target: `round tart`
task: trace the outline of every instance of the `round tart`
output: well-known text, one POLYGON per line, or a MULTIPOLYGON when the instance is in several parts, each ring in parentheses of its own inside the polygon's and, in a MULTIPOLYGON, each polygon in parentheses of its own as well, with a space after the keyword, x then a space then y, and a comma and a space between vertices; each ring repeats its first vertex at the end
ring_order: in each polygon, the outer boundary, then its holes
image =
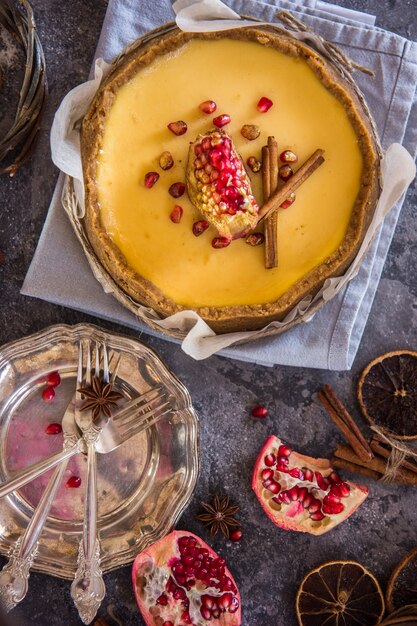
MULTIPOLYGON (((81 143, 85 185, 85 226, 88 238, 102 265, 128 296, 165 317, 182 310, 193 309, 217 332, 260 329, 273 320, 281 320, 304 296, 317 293, 327 278, 343 273, 355 257, 371 219, 379 193, 379 162, 377 145, 367 115, 352 86, 334 68, 308 46, 269 27, 240 29, 218 33, 186 33, 173 28, 145 44, 135 46, 118 62, 97 93, 83 121, 81 143), (264 245, 249 246, 243 237, 220 249, 211 244, 218 234, 213 226, 195 227, 203 218, 184 191, 189 147, 202 134, 215 130, 216 117, 229 115, 232 120, 220 130, 227 132, 244 164, 251 157, 259 158, 270 134, 277 139, 279 152, 293 151, 301 164, 318 148, 324 149, 325 162, 298 190, 293 205, 278 210, 278 267, 266 270, 264 245), (216 112, 209 105, 199 108, 206 101, 217 103, 216 112), (273 105, 257 107, 260 99, 273 105)), ((262 205, 262 174, 246 168, 257 204, 262 205)))

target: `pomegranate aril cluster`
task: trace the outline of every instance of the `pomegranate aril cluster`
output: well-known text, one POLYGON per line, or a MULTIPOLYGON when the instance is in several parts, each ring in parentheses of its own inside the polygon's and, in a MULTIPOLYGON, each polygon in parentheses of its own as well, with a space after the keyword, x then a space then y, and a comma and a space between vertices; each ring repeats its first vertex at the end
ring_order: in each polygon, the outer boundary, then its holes
POLYGON ((194 174, 197 181, 198 197, 198 202, 208 212, 217 216, 223 214, 235 215, 239 211, 244 212, 246 208, 248 195, 251 202, 256 202, 251 194, 246 174, 240 159, 234 151, 231 140, 227 135, 216 132, 206 136, 194 146, 195 157, 194 166, 194 174))
POLYGON ((290 448, 284 444, 279 446, 277 453, 272 451, 264 456, 265 467, 261 474, 262 486, 273 494, 272 500, 276 503, 289 505, 293 502, 299 502, 308 513, 312 521, 322 521, 326 515, 335 515, 341 513, 345 508, 341 498, 349 497, 350 491, 349 485, 341 480, 337 472, 332 471, 326 478, 319 472, 306 467, 300 468, 296 467, 290 468, 289 464, 290 448), (301 485, 297 484, 288 489, 284 490, 276 475, 276 471, 289 476, 299 481, 301 485), (303 486, 302 482, 307 482, 309 486, 303 486))
POLYGON ((222 595, 211 595, 209 591, 201 596, 201 606, 200 611, 203 618, 208 621, 219 618, 225 612, 234 613, 239 609, 239 603, 236 594, 237 590, 232 580, 225 572, 225 559, 211 556, 208 550, 199 546, 194 537, 179 537, 178 546, 180 556, 170 562, 171 574, 166 585, 165 592, 157 599, 156 604, 163 606, 167 605, 169 595, 183 604, 183 613, 181 617, 185 624, 192 624, 189 613, 189 601, 186 591, 190 591, 195 585, 201 588, 202 583, 208 588, 216 589, 222 595))

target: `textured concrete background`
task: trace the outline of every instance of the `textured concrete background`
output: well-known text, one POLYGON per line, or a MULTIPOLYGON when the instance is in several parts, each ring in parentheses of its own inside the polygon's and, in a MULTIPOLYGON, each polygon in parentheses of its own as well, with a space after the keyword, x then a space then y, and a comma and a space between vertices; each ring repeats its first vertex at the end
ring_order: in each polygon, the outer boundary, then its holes
MULTIPOLYGON (((340 437, 314 398, 314 392, 324 383, 331 383, 360 421, 354 393, 358 376, 365 363, 390 348, 417 347, 417 229, 415 225, 416 192, 414 186, 408 194, 358 355, 351 373, 328 373, 311 369, 276 367, 269 369, 213 357, 201 363, 192 362, 177 346, 163 341, 144 337, 188 387, 201 418, 202 470, 195 496, 177 528, 194 531, 207 540, 209 535, 195 518, 200 501, 217 492, 227 493, 240 504, 244 537, 240 544, 233 544, 218 536, 211 544, 229 561, 242 595, 245 626, 296 626, 294 599, 299 582, 307 571, 325 560, 350 558, 359 560, 373 571, 384 586, 394 565, 417 543, 415 518, 417 495, 411 488, 385 486, 364 480, 370 487, 370 497, 351 519, 327 535, 317 538, 277 529, 262 512, 250 488, 252 466, 257 452, 267 435, 275 433, 303 452, 319 456, 329 454, 340 437), (268 405, 271 417, 259 423, 250 418, 250 408, 258 402, 268 405)), ((106 8, 107 0, 31 0, 46 55, 50 95, 39 144, 31 160, 14 179, 0 178, 0 247, 4 250, 6 261, 0 269, 0 344, 18 338, 54 323, 89 321, 132 336, 134 332, 73 311, 19 295, 19 290, 36 246, 58 173, 50 160, 49 131, 54 113, 63 96, 74 86, 86 79, 106 8)), ((81 623, 70 599, 68 582, 33 573, 27 597, 14 613, 21 624, 37 626, 74 626, 81 623)), ((417 38, 417 0, 335 0, 339 4, 377 14, 377 24, 413 39, 417 38)), ((130 581, 130 568, 126 567, 106 576, 107 594, 99 613, 110 625, 117 624, 109 617, 108 607, 123 625, 144 624, 136 609, 130 581)))

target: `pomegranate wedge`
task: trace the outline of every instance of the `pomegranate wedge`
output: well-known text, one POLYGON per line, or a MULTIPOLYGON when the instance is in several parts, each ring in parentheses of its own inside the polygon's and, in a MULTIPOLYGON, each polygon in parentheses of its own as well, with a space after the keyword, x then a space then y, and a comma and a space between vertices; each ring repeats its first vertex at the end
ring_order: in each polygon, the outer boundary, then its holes
POLYGON ((231 138, 223 130, 215 130, 200 136, 190 146, 187 169, 187 188, 190 199, 203 216, 218 230, 220 236, 230 240, 242 237, 256 225, 259 208, 252 193, 250 180, 246 172, 242 161, 235 149, 231 138))
POLYGON ((187 625, 202 626, 241 626, 240 596, 236 584, 223 559, 198 537, 190 532, 174 531, 152 545, 137 556, 133 565, 132 577, 134 589, 138 605, 147 626, 187 625))
POLYGON ((344 481, 332 467, 329 460, 307 457, 293 451, 276 436, 269 436, 259 454, 255 464, 252 483, 252 488, 266 513, 273 523, 282 528, 319 535, 329 531, 349 517, 366 498, 368 494, 367 488, 349 481, 344 481))

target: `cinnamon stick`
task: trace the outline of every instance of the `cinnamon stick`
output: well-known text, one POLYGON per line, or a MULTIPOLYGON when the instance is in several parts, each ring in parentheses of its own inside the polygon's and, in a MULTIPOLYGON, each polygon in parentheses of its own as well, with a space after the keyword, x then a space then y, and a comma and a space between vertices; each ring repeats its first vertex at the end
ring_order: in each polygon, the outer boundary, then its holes
MULTIPOLYGON (((386 459, 390 458, 391 451, 385 448, 380 442, 373 438, 370 443, 370 446, 374 453, 386 459)), ((400 468, 404 468, 409 470, 417 474, 417 464, 412 462, 405 459, 400 463, 400 468)))
POLYGON ((324 162, 324 150, 318 148, 309 158, 281 188, 276 190, 263 205, 260 210, 258 216, 258 222, 267 217, 274 211, 276 211, 286 198, 300 186, 306 179, 310 177, 315 170, 324 162))
MULTIPOLYGON (((354 451, 349 445, 339 444, 334 452, 334 456, 359 466, 373 470, 383 475, 385 474, 387 467, 387 460, 380 457, 375 457, 367 462, 364 462, 354 451)), ((395 482, 413 485, 417 485, 417 474, 406 469, 399 469, 395 478, 395 482)))
MULTIPOLYGON (((272 193, 276 191, 278 184, 278 144, 273 136, 268 136, 268 145, 262 149, 263 161, 263 193, 264 203, 268 200, 272 193)), ((277 236, 278 216, 276 211, 265 218, 265 268, 270 269, 278 266, 277 236)))
POLYGON ((333 467, 371 478, 375 480, 380 480, 383 475, 376 471, 365 467, 360 466, 345 460, 337 457, 333 457, 331 461, 333 467))
POLYGON ((368 443, 362 434, 353 418, 339 399, 330 385, 325 385, 323 389, 318 392, 318 397, 332 420, 339 429, 347 441, 359 457, 365 462, 373 458, 373 453, 368 443))

